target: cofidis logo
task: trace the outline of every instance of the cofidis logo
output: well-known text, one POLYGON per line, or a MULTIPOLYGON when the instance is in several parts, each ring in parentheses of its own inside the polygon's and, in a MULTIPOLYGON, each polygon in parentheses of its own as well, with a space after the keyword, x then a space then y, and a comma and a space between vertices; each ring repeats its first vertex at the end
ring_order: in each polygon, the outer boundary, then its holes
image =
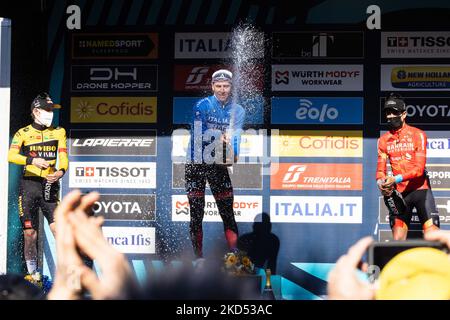
POLYGON ((280 130, 280 135, 271 135, 271 155, 282 157, 362 157, 363 153, 363 144, 362 131, 325 131, 315 130, 311 131, 293 130, 280 130))

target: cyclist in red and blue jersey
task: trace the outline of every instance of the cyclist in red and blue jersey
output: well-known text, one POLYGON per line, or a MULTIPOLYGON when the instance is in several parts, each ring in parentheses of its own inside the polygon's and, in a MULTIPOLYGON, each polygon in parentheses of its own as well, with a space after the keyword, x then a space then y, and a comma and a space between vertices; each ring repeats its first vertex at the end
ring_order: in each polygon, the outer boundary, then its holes
POLYGON ((405 240, 412 216, 412 211, 415 207, 424 232, 439 229, 439 217, 429 179, 425 170, 427 138, 424 131, 406 124, 406 105, 401 97, 391 94, 384 106, 384 111, 390 130, 381 136, 378 141, 378 160, 376 176, 378 186, 389 210, 389 219, 394 240, 405 240), (396 210, 392 205, 392 193, 397 193, 397 199, 403 198, 404 202, 401 206, 405 210, 396 210), (386 176, 386 166, 388 158, 391 165, 393 176, 386 176))
POLYGON ((224 225, 225 237, 230 250, 235 250, 237 245, 238 229, 234 216, 233 207, 233 189, 231 180, 229 175, 228 168, 233 163, 237 162, 240 149, 241 134, 245 116, 245 111, 242 106, 232 101, 231 96, 232 80, 233 74, 224 68, 213 73, 211 82, 213 95, 199 100, 193 108, 193 120, 191 124, 191 136, 187 162, 185 170, 186 189, 190 207, 190 236, 196 258, 203 258, 203 238, 202 223, 204 214, 206 181, 208 182, 224 225))

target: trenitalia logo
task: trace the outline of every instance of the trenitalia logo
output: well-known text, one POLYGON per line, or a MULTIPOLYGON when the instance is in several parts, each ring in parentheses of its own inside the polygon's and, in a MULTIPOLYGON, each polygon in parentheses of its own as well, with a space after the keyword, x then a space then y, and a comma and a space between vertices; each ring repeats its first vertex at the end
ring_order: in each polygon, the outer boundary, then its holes
POLYGON ((288 196, 270 196, 270 214, 272 223, 324 223, 362 223, 362 197, 344 197, 330 196, 318 197, 298 196, 294 197, 288 196))
POLYGON ((362 190, 362 164, 349 164, 327 163, 318 164, 310 163, 279 163, 272 164, 271 185, 271 190, 362 190))
MULTIPOLYGON (((440 225, 450 225, 450 197, 435 197, 435 201, 437 209, 439 214, 440 220, 440 225)), ((382 196, 379 196, 379 224, 389 224, 389 214, 385 204, 382 196)), ((413 207, 412 213, 413 215, 411 221, 412 224, 420 224, 420 221, 417 215, 417 210, 413 207)))
MULTIPOLYGON (((233 206, 235 218, 237 222, 254 222, 257 215, 261 214, 262 210, 262 196, 255 196, 235 195, 233 206)), ((172 195, 172 221, 190 221, 190 209, 188 199, 186 195, 172 195)), ((205 211, 204 222, 222 222, 216 203, 212 195, 205 195, 205 211)))
POLYGON ((69 188, 130 188, 147 189, 156 188, 156 162, 72 162, 69 171, 69 188))
POLYGON ((71 123, 156 123, 157 115, 157 97, 71 97, 71 123))
MULTIPOLYGON (((174 90, 180 92, 203 92, 211 90, 211 78, 213 73, 217 70, 226 68, 234 71, 231 66, 221 65, 212 65, 208 66, 202 65, 175 65, 174 72, 174 90)), ((243 80, 236 79, 237 82, 241 81, 245 81, 244 90, 254 93, 255 91, 262 92, 264 84, 264 66, 257 64, 249 64, 242 67, 239 71, 239 78, 243 80)))
POLYGON ((102 227, 103 234, 107 241, 120 252, 130 254, 155 254, 156 243, 155 232, 155 227, 102 227))
POLYGON ((386 65, 381 65, 381 91, 409 90, 424 91, 428 90, 439 91, 448 90, 450 87, 450 65, 410 65, 406 66, 386 65))
POLYGON ((362 157, 363 151, 363 146, 362 131, 330 131, 332 130, 322 131, 280 130, 279 136, 271 136, 271 155, 282 157, 362 157))

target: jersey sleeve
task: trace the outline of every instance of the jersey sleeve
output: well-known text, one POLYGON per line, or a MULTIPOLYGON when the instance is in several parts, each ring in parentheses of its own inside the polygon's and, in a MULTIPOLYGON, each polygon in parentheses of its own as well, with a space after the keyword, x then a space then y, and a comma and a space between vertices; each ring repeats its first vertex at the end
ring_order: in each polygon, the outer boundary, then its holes
POLYGON ((380 138, 379 138, 377 142, 378 157, 377 162, 376 176, 376 180, 380 179, 384 179, 386 176, 386 168, 388 156, 386 148, 386 143, 384 139, 380 138))
POLYGON ((19 129, 15 134, 12 140, 8 153, 8 161, 15 164, 22 165, 31 164, 32 159, 27 159, 27 157, 21 154, 20 155, 20 150, 24 141, 23 135, 22 134, 19 129))
POLYGON ((67 142, 66 133, 66 132, 64 128, 60 128, 60 133, 58 139, 58 170, 62 170, 66 172, 68 168, 67 142))
POLYGON ((414 141, 415 158, 412 169, 402 174, 402 181, 405 181, 422 176, 424 173, 426 161, 426 152, 427 138, 424 132, 418 130, 414 135, 414 141))

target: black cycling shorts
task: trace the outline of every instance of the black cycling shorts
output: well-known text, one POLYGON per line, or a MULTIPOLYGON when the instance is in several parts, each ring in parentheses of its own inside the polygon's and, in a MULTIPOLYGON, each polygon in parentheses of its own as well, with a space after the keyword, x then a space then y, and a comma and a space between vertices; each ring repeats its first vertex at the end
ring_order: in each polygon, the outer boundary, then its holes
POLYGON ((389 217, 391 228, 395 222, 395 219, 400 219, 409 227, 411 221, 412 215, 412 211, 415 207, 420 222, 422 226, 430 219, 433 219, 433 224, 439 227, 439 215, 431 189, 422 189, 409 192, 403 192, 402 194, 406 207, 403 213, 396 215, 390 213, 389 217))
POLYGON ((59 202, 58 198, 59 188, 59 181, 52 184, 47 184, 45 179, 37 177, 23 177, 20 182, 20 185, 18 203, 19 215, 23 229, 31 229, 38 230, 39 224, 39 208, 41 209, 49 224, 54 223, 54 211, 59 202))

